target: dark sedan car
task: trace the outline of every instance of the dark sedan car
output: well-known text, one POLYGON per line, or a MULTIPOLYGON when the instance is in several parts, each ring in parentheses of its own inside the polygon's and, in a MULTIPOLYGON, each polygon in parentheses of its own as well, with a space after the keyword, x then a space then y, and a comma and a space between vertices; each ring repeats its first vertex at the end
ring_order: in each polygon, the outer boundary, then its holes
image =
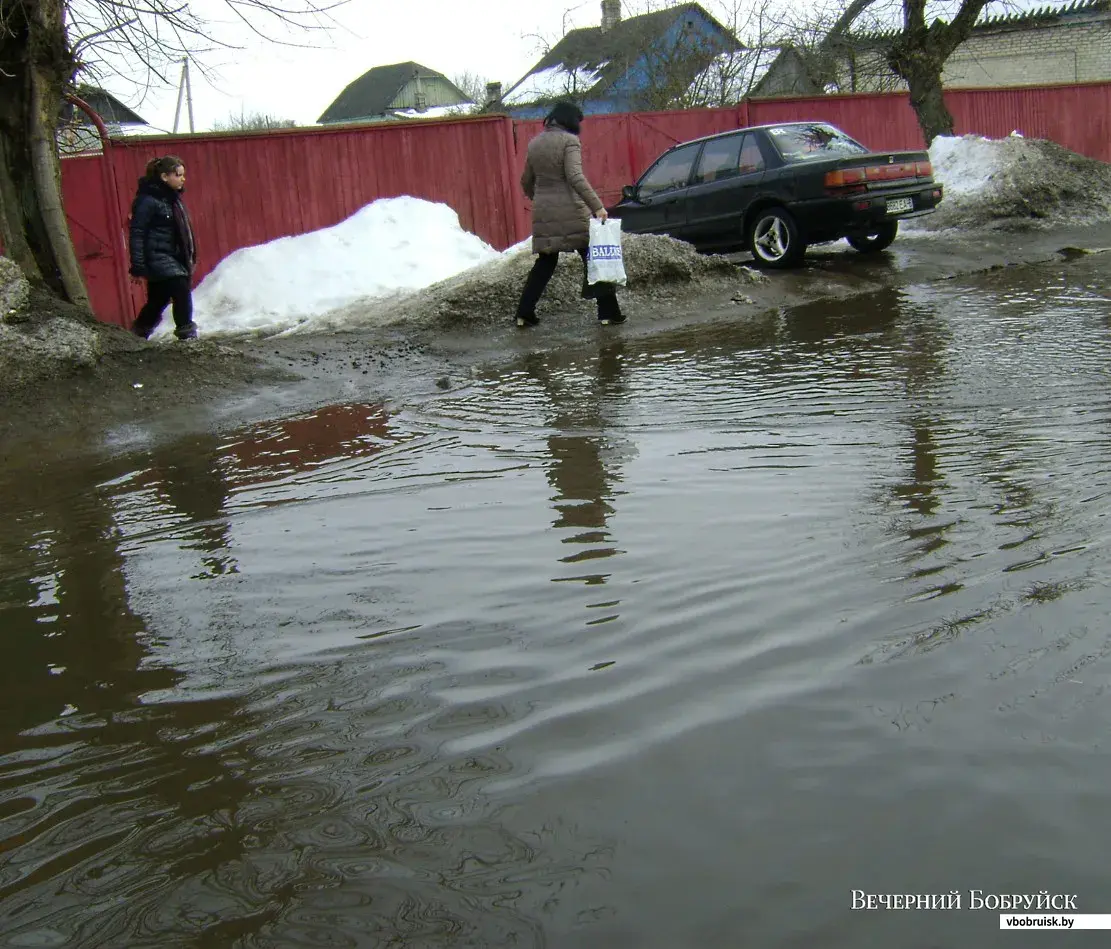
POLYGON ((706 250, 746 246, 762 266, 784 267, 799 263, 808 245, 847 239, 856 250, 867 253, 884 250, 896 237, 900 220, 931 213, 942 199, 942 185, 935 183, 928 152, 874 153, 835 127, 822 122, 803 122, 745 128, 676 145, 660 156, 635 185, 623 188, 623 199, 608 212, 621 219, 623 232, 666 234, 706 250))

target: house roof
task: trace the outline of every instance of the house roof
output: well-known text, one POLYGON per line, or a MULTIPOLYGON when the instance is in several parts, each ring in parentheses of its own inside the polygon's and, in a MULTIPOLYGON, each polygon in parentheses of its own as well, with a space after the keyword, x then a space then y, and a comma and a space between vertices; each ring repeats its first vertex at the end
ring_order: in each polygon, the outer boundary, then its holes
POLYGON ((443 74, 415 62, 411 61, 372 68, 347 86, 318 119, 318 123, 344 122, 388 113, 390 105, 407 83, 416 78, 441 80, 453 86, 460 95, 460 103, 468 101, 467 96, 446 78, 443 74))
MULTIPOLYGON (((545 98, 543 82, 536 83, 529 80, 556 74, 577 75, 588 87, 587 97, 592 98, 604 96, 613 84, 625 75, 627 68, 656 42, 663 38, 678 20, 692 15, 702 17, 734 49, 741 48, 736 38, 697 3, 689 3, 670 8, 623 19, 605 32, 600 26, 576 29, 568 33, 523 77, 506 92, 502 100, 508 103, 522 102, 545 98)), ((692 63, 692 71, 697 73, 697 67, 692 63)), ((559 95, 554 88, 551 95, 559 95)))
MULTIPOLYGON (((81 85, 76 88, 75 95, 87 104, 108 124, 125 125, 146 125, 147 121, 106 91, 98 87, 81 85)), ((83 125, 92 125, 91 121, 84 111, 77 108, 68 102, 64 102, 61 111, 61 122, 68 124, 72 122, 83 125)))

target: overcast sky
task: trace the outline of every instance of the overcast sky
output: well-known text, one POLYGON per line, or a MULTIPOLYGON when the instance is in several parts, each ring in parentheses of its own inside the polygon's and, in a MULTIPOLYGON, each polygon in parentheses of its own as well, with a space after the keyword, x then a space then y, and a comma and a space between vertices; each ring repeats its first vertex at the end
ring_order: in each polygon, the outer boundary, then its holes
MULTIPOLYGON (((200 57, 214 76, 210 82, 195 64, 190 68, 195 126, 201 132, 231 114, 261 112, 311 125, 349 82, 372 67, 413 60, 450 77, 466 71, 508 86, 523 76, 542 55, 536 33, 553 40, 562 35, 565 13, 570 27, 593 26, 600 21, 600 0, 437 0, 351 0, 331 14, 338 25, 328 33, 303 34, 299 39, 257 14, 252 21, 277 38, 313 44, 315 48, 284 46, 266 42, 233 22, 222 0, 194 0, 192 7, 210 21, 212 34, 246 48, 211 52, 200 57)), ((169 131, 173 126, 180 67, 175 68, 168 84, 160 84, 144 96, 134 83, 118 77, 107 78, 101 83, 154 126, 169 131)), ((179 131, 188 129, 184 106, 179 131)))

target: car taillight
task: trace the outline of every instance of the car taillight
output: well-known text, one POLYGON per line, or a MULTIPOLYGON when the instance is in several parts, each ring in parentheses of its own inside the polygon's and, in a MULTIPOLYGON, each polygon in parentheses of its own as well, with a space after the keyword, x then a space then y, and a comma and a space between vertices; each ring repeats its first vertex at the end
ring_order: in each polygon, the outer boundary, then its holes
POLYGON ((892 163, 834 170, 826 173, 824 177, 824 184, 827 191, 843 194, 849 194, 867 191, 870 184, 877 185, 919 177, 932 178, 933 170, 931 161, 921 161, 896 164, 892 163))
POLYGON ((824 180, 825 187, 829 189, 842 189, 861 190, 865 189, 866 174, 865 170, 860 168, 833 170, 826 173, 824 180))

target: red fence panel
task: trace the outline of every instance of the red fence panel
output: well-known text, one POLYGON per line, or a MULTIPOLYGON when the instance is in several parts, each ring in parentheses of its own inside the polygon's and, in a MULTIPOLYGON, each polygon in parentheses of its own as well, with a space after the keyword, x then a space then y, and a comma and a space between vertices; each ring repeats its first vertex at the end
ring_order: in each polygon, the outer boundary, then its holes
POLYGON ((121 301, 126 284, 123 278, 128 262, 121 260, 125 244, 122 234, 116 232, 111 206, 112 196, 109 191, 103 158, 98 154, 61 159, 63 201, 70 232, 78 259, 83 269, 91 307, 101 320, 123 326, 129 325, 129 309, 121 301))
POLYGON ((946 102, 953 116, 957 134, 973 133, 993 138, 1004 137, 1017 130, 1026 137, 1048 139, 1085 156, 1111 162, 1111 83, 1085 83, 1054 86, 1006 88, 986 90, 954 90, 945 92, 946 102))
POLYGON ((914 112, 905 94, 870 94, 865 95, 800 97, 787 99, 749 101, 749 122, 756 125, 814 120, 827 122, 839 128, 871 149, 882 151, 924 148, 924 140, 914 112))
POLYGON ((625 127, 629 140, 628 150, 630 165, 625 179, 618 184, 615 197, 619 197, 621 185, 633 183, 664 150, 681 142, 738 128, 742 125, 739 110, 735 107, 724 109, 705 109, 669 112, 635 113, 629 115, 625 127))

